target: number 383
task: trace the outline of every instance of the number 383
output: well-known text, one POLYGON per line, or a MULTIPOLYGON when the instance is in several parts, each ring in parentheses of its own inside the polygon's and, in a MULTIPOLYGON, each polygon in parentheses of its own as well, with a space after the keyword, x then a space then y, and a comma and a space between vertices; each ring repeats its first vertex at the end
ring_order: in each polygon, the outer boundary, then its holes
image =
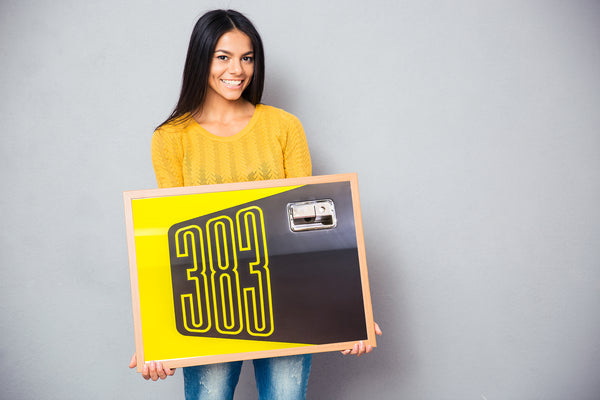
POLYGON ((172 239, 171 252, 174 293, 176 303, 176 317, 187 334, 217 333, 227 335, 238 335, 244 330, 252 336, 270 336, 274 331, 269 264, 263 214, 259 207, 251 206, 238 211, 235 216, 235 220, 225 215, 209 219, 203 227, 193 224, 187 225, 176 230, 172 239))

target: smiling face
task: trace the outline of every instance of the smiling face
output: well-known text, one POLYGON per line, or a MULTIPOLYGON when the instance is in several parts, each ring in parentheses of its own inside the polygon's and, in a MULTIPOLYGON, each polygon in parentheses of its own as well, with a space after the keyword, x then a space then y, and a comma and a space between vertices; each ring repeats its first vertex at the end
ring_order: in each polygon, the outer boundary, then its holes
POLYGON ((212 60, 210 73, 208 79, 208 83, 207 102, 219 98, 231 101, 237 101, 250 83, 254 72, 254 56, 253 49, 250 38, 245 34, 237 30, 233 30, 222 35, 217 42, 212 60))

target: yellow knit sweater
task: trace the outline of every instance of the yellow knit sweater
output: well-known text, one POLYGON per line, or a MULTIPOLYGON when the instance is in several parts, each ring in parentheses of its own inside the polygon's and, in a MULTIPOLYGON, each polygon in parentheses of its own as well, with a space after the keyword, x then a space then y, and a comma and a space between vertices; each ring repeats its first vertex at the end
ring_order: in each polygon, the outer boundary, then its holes
POLYGON ((241 131, 231 137, 220 137, 208 132, 192 118, 182 123, 170 123, 159 128, 153 133, 151 150, 154 169, 159 188, 261 180, 295 177, 311 176, 311 161, 305 136, 301 123, 295 116, 275 107, 258 104, 249 124, 241 131))

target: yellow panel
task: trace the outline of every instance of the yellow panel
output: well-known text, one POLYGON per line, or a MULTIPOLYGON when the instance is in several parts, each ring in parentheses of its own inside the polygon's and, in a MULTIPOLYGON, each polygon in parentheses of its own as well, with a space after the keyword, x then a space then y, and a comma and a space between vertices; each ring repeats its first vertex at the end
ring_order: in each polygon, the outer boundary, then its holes
POLYGON ((146 360, 155 360, 225 354, 306 346, 307 344, 210 338, 184 336, 178 333, 175 324, 168 241, 168 231, 171 226, 179 222, 205 215, 294 189, 301 186, 271 188, 197 194, 139 199, 132 200, 132 209, 137 265, 144 354, 146 360))

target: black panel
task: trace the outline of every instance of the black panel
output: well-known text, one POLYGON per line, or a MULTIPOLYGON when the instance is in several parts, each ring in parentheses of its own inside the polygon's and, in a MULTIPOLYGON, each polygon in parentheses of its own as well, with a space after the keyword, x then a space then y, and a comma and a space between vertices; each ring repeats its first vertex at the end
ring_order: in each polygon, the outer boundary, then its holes
MULTIPOLYGON (((349 182, 308 185, 276 195, 176 224, 169 231, 169 236, 176 321, 178 330, 182 335, 319 344, 358 340, 367 338, 350 186, 349 182), (262 336, 253 335, 248 332, 247 316, 252 321, 254 317, 253 308, 243 306, 244 288, 258 287, 260 282, 266 285, 265 270, 255 266, 259 273, 251 275, 249 264, 256 260, 256 249, 241 250, 241 246, 246 246, 244 222, 238 237, 236 218, 238 211, 250 207, 257 207, 262 210, 267 251, 269 256, 268 268, 270 277, 273 329, 262 336), (231 268, 233 258, 238 259, 237 272, 239 280, 241 308, 235 300, 227 321, 226 333, 217 331, 215 316, 223 317, 222 304, 229 305, 230 293, 213 291, 210 269, 206 260, 206 283, 208 294, 204 289, 202 271, 188 272, 193 265, 192 245, 196 250, 198 260, 203 245, 206 259, 218 260, 216 243, 220 243, 222 264, 225 264, 225 248, 229 249, 230 268, 221 275, 226 287, 236 275, 231 268), (315 231, 293 232, 288 228, 287 203, 331 198, 335 205, 338 222, 337 228, 315 231), (193 297, 197 330, 185 329, 181 299, 181 294, 189 294, 193 297), (205 332, 199 332, 208 327, 207 311, 210 307, 211 327, 205 332), (216 308, 212 302, 213 297, 225 299, 216 308), (200 299, 209 298, 209 304, 197 299, 196 283, 198 283, 200 299), (202 312, 204 324, 200 323, 200 311, 202 312), (177 239, 180 250, 177 258, 177 239), (183 236, 181 229, 189 233, 183 236)), ((248 218, 260 219, 258 210, 251 209, 248 218)), ((259 234, 258 253, 265 247, 259 234)), ((188 310, 186 318, 190 321, 193 314, 188 310)), ((266 325, 258 322, 259 331, 266 325)), ((220 269, 214 267, 218 278, 220 269)), ((261 322, 261 312, 256 315, 261 322)))

